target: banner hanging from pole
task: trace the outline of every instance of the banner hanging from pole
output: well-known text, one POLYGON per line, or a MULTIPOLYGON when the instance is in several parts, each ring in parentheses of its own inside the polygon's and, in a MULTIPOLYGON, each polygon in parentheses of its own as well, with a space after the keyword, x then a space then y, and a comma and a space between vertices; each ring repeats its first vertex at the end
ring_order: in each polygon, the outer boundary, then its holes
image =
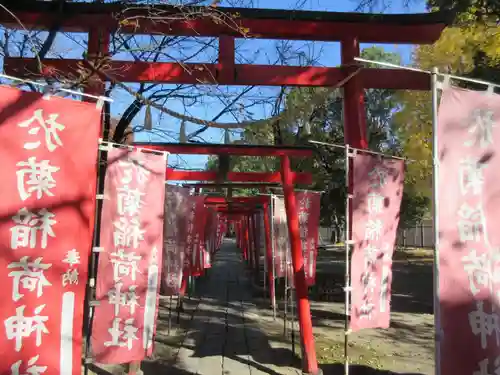
MULTIPOLYGON (((313 191, 304 191, 295 193, 298 206, 298 217, 302 251, 304 262, 304 267, 307 285, 311 286, 315 284, 317 248, 319 234, 320 204, 321 194, 313 191)), ((287 270, 287 276, 292 284, 294 279, 290 248, 289 236, 284 199, 280 197, 274 197, 273 229, 275 248, 275 259, 276 277, 280 278, 285 276, 285 270, 287 270)))
MULTIPOLYGON (((319 235, 320 207, 321 193, 310 191, 296 192, 296 198, 298 205, 299 226, 304 263, 305 276, 307 285, 311 286, 315 284, 317 251, 317 247, 319 235)), ((293 275, 289 275, 293 278, 293 275)))
POLYGON ((178 186, 166 185, 164 233, 163 264, 163 279, 166 295, 178 295, 181 287, 186 244, 187 230, 189 214, 189 207, 188 203, 190 196, 189 189, 178 186))
POLYGON ((272 222, 274 238, 273 238, 275 249, 274 264, 275 262, 275 277, 280 278, 285 276, 287 255, 290 251, 289 237, 284 199, 274 196, 273 212, 272 217, 272 222))
POLYGON ((494 374, 500 372, 500 365, 498 357, 500 342, 499 288, 500 282, 500 232, 497 228, 500 199, 500 186, 499 182, 500 158, 498 147, 500 140, 500 95, 449 88, 443 91, 439 110, 437 127, 439 164, 438 183, 439 208, 437 217, 440 235, 438 248, 439 254, 439 289, 438 293, 440 310, 436 329, 441 334, 440 351, 441 375, 494 374))
POLYGON ((353 197, 352 201, 353 209, 352 231, 353 249, 351 264, 351 283, 352 297, 350 328, 353 331, 369 328, 388 328, 390 321, 390 309, 392 270, 392 258, 398 225, 401 202, 403 193, 404 173, 404 160, 367 154, 356 153, 353 162, 353 197))
POLYGON ((113 148, 108 153, 108 163, 106 173, 104 199, 101 227, 101 250, 99 257, 96 292, 96 297, 99 305, 95 307, 91 341, 93 357, 97 363, 114 364, 127 363, 140 360, 152 354, 160 285, 160 271, 162 267, 163 225, 165 190, 165 172, 167 165, 166 155, 147 153, 141 151, 113 148))
POLYGON ((205 260, 204 255, 204 251, 205 247, 204 243, 205 239, 206 209, 204 204, 206 196, 202 195, 190 196, 191 204, 190 222, 188 225, 188 234, 186 248, 186 256, 189 260, 188 268, 190 276, 199 276, 203 273, 205 260))
POLYGON ((39 94, 0 86, 0 136, 2 143, 0 150, 0 164, 2 168, 2 180, 0 184, 0 247, 3 253, 0 259, 1 273, 0 307, 1 329, 0 345, 1 349, 0 374, 12 374, 44 373, 81 375, 82 331, 85 289, 88 276, 88 261, 92 244, 96 190, 98 140, 101 126, 101 111, 93 104, 52 97, 45 99, 39 94))
POLYGON ((205 222, 203 236, 202 246, 201 251, 201 255, 203 260, 202 269, 211 268, 211 259, 214 252, 215 244, 216 230, 216 212, 211 208, 205 207, 205 222))

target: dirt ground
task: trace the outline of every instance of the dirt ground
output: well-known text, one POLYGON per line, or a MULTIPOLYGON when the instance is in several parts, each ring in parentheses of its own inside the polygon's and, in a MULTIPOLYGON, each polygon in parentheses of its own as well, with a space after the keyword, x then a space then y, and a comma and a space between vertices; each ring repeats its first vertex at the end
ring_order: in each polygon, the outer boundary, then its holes
MULTIPOLYGON (((433 255, 432 250, 422 249, 397 249, 394 256, 391 313, 391 325, 389 329, 365 330, 349 335, 349 356, 353 365, 351 374, 382 374, 388 372, 404 374, 434 374, 434 368, 433 275, 433 255)), ((343 247, 329 250, 319 250, 317 286, 311 293, 312 304, 311 308, 319 362, 324 366, 325 374, 341 373, 343 363, 344 341, 344 294, 343 290, 345 265, 343 247)))

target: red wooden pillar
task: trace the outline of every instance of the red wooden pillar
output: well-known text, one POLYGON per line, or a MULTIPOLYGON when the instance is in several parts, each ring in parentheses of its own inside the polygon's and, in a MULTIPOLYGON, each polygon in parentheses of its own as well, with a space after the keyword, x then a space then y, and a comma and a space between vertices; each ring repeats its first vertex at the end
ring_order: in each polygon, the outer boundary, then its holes
POLYGON ((274 305, 275 297, 274 268, 272 253, 271 234, 271 229, 269 213, 269 203, 266 202, 264 205, 264 221, 265 239, 266 253, 267 273, 269 289, 271 304, 274 305))
POLYGON ((247 257, 250 264, 251 266, 252 262, 251 242, 250 229, 250 219, 248 215, 245 218, 245 224, 246 230, 245 228, 246 243, 246 247, 247 257))
POLYGON ((247 222, 248 242, 248 259, 250 264, 250 268, 253 268, 254 262, 253 242, 252 241, 253 234, 252 221, 252 215, 247 215, 247 222))
POLYGON ((296 197, 295 196, 289 156, 281 156, 281 172, 287 219, 291 249, 291 254, 294 277, 294 282, 296 293, 296 299, 301 343, 303 372, 309 374, 317 374, 321 372, 318 366, 317 362, 310 310, 310 306, 308 298, 308 288, 306 282, 304 266, 304 261, 302 252, 297 211, 296 197))
MULTIPOLYGON (((368 148, 367 135, 366 115, 364 101, 364 89, 359 75, 354 75, 344 86, 344 138, 346 143, 355 148, 368 148)), ((355 58, 360 56, 360 51, 359 42, 355 37, 351 37, 342 41, 341 46, 342 64, 345 68, 347 74, 351 74, 357 70, 355 58)))
POLYGON ((219 36, 219 51, 217 69, 217 80, 219 84, 230 84, 234 82, 235 74, 235 41, 234 37, 226 36, 219 36))
POLYGON ((260 244, 258 241, 258 228, 257 230, 258 223, 257 216, 254 212, 252 215, 252 221, 253 227, 252 225, 253 235, 254 251, 255 269, 258 273, 260 270, 260 244))
POLYGON ((183 270, 181 284, 179 292, 179 297, 184 297, 186 292, 187 287, 187 283, 188 275, 187 270, 183 270))
POLYGON ((234 220, 233 225, 235 236, 236 244, 238 248, 239 249, 241 250, 240 242, 239 227, 239 222, 235 221, 234 220))
POLYGON ((243 220, 243 243, 245 258, 246 261, 249 261, 249 232, 248 221, 248 217, 245 216, 243 220))
POLYGON ((258 245, 256 242, 256 233, 255 218, 253 214, 250 214, 249 216, 250 236, 251 234, 250 241, 251 245, 252 261, 252 270, 256 270, 258 266, 258 260, 257 255, 258 249, 258 245))
MULTIPOLYGON (((94 28, 89 31, 88 42, 87 59, 95 64, 109 55, 110 33, 105 29, 94 28)), ((96 73, 89 80, 88 84, 84 87, 84 93, 96 96, 103 96, 105 93, 105 84, 96 73)), ((94 101, 94 99, 84 98, 85 101, 94 101)))
POLYGON ((238 248, 241 250, 239 251, 243 251, 242 246, 242 241, 241 224, 241 220, 238 220, 236 223, 236 228, 237 242, 238 248))
MULTIPOLYGON (((368 147, 367 134, 366 114, 364 100, 364 89, 359 75, 354 75, 344 86, 344 99, 343 103, 344 125, 344 136, 345 144, 355 148, 365 149, 368 147)), ((341 41, 341 49, 342 65, 346 66, 346 73, 351 74, 357 70, 355 58, 360 56, 360 52, 359 41, 354 37, 341 41)), ((353 190, 353 173, 349 173, 348 194, 352 196, 353 190)), ((351 205, 349 217, 350 219, 348 224, 352 232, 352 205, 351 205)), ((349 161, 349 168, 352 172, 352 158, 349 161)))

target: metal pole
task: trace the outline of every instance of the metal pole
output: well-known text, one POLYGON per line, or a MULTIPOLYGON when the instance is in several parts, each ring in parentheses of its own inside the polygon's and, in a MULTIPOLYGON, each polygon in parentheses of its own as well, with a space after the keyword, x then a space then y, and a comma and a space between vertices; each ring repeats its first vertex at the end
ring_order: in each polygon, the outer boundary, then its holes
POLYGON ((432 71, 423 70, 416 68, 398 65, 386 62, 377 61, 371 60, 355 57, 354 60, 357 61, 362 62, 400 69, 430 74, 436 76, 436 80, 438 75, 440 76, 447 77, 458 80, 480 84, 488 86, 500 87, 500 85, 492 82, 470 78, 453 75, 447 74, 439 73, 435 67, 432 71))
POLYGON ((345 315, 344 348, 344 369, 345 375, 349 375, 348 337, 349 333, 350 295, 350 245, 351 241, 350 218, 350 204, 351 194, 349 181, 350 175, 350 149, 349 145, 345 145, 345 173, 346 195, 345 222, 345 289, 345 315))
MULTIPOLYGON (((97 161, 98 165, 96 179, 96 195, 94 230, 92 242, 92 248, 89 256, 88 273, 88 277, 85 294, 84 305, 84 316, 83 329, 85 334, 84 365, 84 374, 87 375, 89 373, 88 362, 90 360, 91 348, 91 341, 95 304, 92 303, 95 299, 97 274, 99 253, 94 250, 100 248, 100 230, 102 218, 102 212, 104 200, 97 197, 98 196, 103 196, 105 188, 105 180, 107 168, 107 157, 108 153, 106 149, 102 149, 98 147, 97 161)), ((108 133, 110 128, 106 129, 106 122, 102 120, 102 134, 108 133)))
POLYGON ((433 279, 434 297, 434 312, 435 334, 435 371, 436 375, 441 375, 440 358, 441 324, 440 316, 439 293, 439 229, 438 216, 439 212, 438 199, 439 158, 438 151, 438 134, 437 130, 438 122, 438 103, 437 80, 438 71, 437 68, 433 68, 431 76, 432 110, 433 153, 433 215, 434 237, 435 248, 434 255, 433 279))

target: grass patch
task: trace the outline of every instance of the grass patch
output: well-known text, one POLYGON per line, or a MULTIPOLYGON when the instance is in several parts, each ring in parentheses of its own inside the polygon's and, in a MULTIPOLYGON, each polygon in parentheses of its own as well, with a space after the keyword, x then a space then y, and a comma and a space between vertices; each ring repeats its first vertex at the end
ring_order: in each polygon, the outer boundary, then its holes
MULTIPOLYGON (((316 337, 316 346, 318 357, 318 362, 321 364, 344 364, 344 342, 336 340, 329 339, 325 337, 316 337)), ((381 369, 383 366, 383 360, 384 356, 377 352, 374 348, 369 345, 364 345, 362 346, 355 343, 351 342, 348 349, 349 363, 355 365, 362 365, 377 369, 381 369)))

